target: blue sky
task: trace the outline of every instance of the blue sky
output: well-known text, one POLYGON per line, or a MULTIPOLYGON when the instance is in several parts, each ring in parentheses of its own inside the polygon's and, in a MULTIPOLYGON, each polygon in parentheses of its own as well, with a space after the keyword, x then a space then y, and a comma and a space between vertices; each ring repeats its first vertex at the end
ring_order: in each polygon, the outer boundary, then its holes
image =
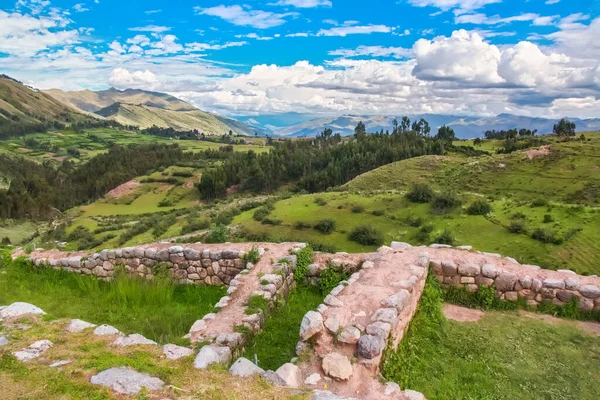
POLYGON ((43 89, 55 87, 70 90, 134 87, 172 93, 204 109, 232 115, 254 115, 296 112, 310 115, 431 113, 477 115, 492 115, 504 112, 538 116, 596 116, 600 110, 600 42, 600 0, 375 0, 370 2, 351 0, 247 0, 243 2, 216 0, 178 1, 53 0, 0 0, 0 71, 43 89))

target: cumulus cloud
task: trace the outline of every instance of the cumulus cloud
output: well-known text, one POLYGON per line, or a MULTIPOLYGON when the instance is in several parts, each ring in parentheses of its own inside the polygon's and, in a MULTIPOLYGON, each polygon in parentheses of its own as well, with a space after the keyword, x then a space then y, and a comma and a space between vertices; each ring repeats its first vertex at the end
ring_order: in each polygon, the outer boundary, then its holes
POLYGON ((331 7, 333 3, 329 0, 279 0, 274 3, 269 3, 269 5, 284 6, 293 6, 299 8, 303 8, 326 7, 331 7))
POLYGON ((385 25, 350 25, 346 26, 339 26, 333 27, 329 29, 321 29, 317 34, 317 36, 339 36, 344 37, 349 35, 358 34, 385 33, 393 32, 391 31, 394 29, 385 25))
POLYGON ((239 5, 225 6, 227 5, 221 5, 209 8, 195 7, 194 9, 197 14, 202 15, 216 16, 235 25, 242 26, 250 26, 255 28, 264 29, 282 25, 288 21, 284 18, 298 16, 298 13, 286 13, 280 14, 266 11, 254 10, 248 7, 243 7, 239 5))
POLYGON ((535 87, 539 85, 563 86, 565 82, 561 80, 567 77, 568 73, 564 68, 570 61, 569 57, 562 54, 552 53, 548 55, 544 54, 537 45, 525 41, 519 43, 513 47, 505 50, 502 54, 501 60, 498 66, 498 70, 501 77, 507 82, 520 86, 535 87))
POLYGON ((172 29, 170 27, 162 26, 151 25, 147 25, 145 26, 135 27, 129 28, 130 31, 141 32, 164 33, 163 32, 171 31, 170 30, 172 29))
POLYGON ((130 88, 145 88, 147 89, 153 87, 158 81, 157 76, 148 70, 140 71, 130 71, 124 68, 116 68, 110 73, 109 82, 113 87, 121 89, 130 88))

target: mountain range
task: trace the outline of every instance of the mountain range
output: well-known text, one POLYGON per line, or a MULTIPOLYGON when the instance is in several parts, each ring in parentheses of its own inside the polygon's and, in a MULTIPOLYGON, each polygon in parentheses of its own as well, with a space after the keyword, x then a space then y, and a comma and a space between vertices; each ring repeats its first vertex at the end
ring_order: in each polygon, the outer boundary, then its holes
MULTIPOLYGON (((503 114, 493 117, 471 117, 435 114, 410 115, 411 122, 423 118, 429 122, 433 135, 442 124, 453 128, 458 138, 464 139, 482 137, 487 130, 503 130, 517 128, 536 129, 541 134, 552 133, 553 127, 557 119, 540 118, 520 116, 509 114, 503 114)), ((337 117, 329 117, 313 119, 289 126, 277 129, 275 133, 281 136, 290 137, 314 137, 326 128, 330 128, 335 133, 340 133, 343 137, 353 134, 356 126, 360 120, 364 123, 368 132, 378 132, 392 129, 394 117, 400 122, 402 116, 368 115, 344 115, 337 117)), ((578 132, 600 130, 600 119, 585 119, 569 118, 576 124, 578 132)))

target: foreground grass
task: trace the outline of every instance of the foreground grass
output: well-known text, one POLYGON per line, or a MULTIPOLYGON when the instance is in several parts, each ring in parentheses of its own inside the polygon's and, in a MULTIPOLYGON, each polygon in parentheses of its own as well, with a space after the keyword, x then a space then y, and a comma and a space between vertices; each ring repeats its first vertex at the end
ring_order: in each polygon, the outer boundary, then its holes
POLYGON ((266 370, 275 370, 296 356, 295 349, 297 343, 301 321, 307 311, 315 309, 323 301, 323 296, 316 287, 300 286, 291 292, 286 302, 269 315, 262 331, 252 339, 250 345, 246 346, 245 357, 252 360, 256 353, 260 367, 266 370))
POLYGON ((224 287, 207 286, 175 285, 165 280, 148 281, 121 276, 109 283, 100 281, 94 278, 45 268, 35 268, 24 262, 13 262, 9 267, 2 269, 0 276, 0 304, 6 305, 19 301, 31 303, 43 309, 49 314, 49 318, 78 318, 97 324, 111 324, 126 333, 139 333, 160 343, 182 343, 182 338, 197 319, 212 311, 213 306, 225 293, 224 287))
POLYGON ((58 320, 49 322, 34 318, 19 321, 30 324, 31 328, 25 331, 0 326, 0 333, 9 336, 10 343, 0 349, 0 397, 4 400, 41 399, 48 400, 83 399, 87 400, 168 398, 226 400, 251 399, 255 400, 267 398, 275 400, 292 399, 300 400, 309 397, 302 393, 292 395, 287 389, 273 387, 259 377, 244 379, 234 379, 223 367, 201 371, 193 368, 193 356, 176 361, 164 359, 159 346, 139 346, 120 348, 109 345, 114 338, 98 338, 87 332, 69 334, 64 329, 69 320, 58 320), (89 383, 91 376, 106 369, 123 366, 158 377, 166 383, 165 389, 148 395, 143 392, 136 396, 118 395, 110 390, 89 383), (53 342, 54 346, 38 359, 27 363, 18 362, 11 353, 29 345, 39 339, 47 339, 53 342), (49 364, 61 360, 72 360, 70 364, 60 368, 50 368, 49 364))
POLYGON ((573 400, 596 399, 600 397, 600 388, 595 377, 600 369, 600 338, 589 337, 569 322, 552 324, 507 313, 489 312, 478 323, 459 323, 445 320, 441 310, 441 290, 431 279, 423 294, 422 301, 407 334, 396 352, 388 349, 383 372, 385 377, 398 383, 403 387, 421 391, 429 399, 524 399, 573 400))

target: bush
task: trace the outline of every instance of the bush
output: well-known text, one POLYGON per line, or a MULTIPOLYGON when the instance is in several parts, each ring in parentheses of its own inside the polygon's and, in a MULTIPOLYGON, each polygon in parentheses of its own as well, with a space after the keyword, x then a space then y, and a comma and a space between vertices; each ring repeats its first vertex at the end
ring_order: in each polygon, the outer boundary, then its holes
POLYGON ((547 205, 548 204, 547 200, 543 199, 537 199, 533 201, 532 200, 531 206, 534 207, 542 207, 547 205))
POLYGON ((245 263, 251 262, 249 263, 256 264, 260 259, 260 255, 258 249, 254 248, 252 248, 249 252, 245 253, 244 258, 245 263))
POLYGON ((527 232, 525 222, 525 220, 521 219, 518 219, 511 221, 507 228, 509 232, 517 234, 522 234, 527 232))
POLYGON ((515 220, 526 220, 526 218, 527 218, 525 214, 521 212, 515 212, 510 218, 510 219, 515 220))
POLYGON ((301 221, 298 221, 294 224, 294 228, 299 230, 306 229, 311 227, 311 225, 305 222, 301 221))
POLYGON ((373 212, 372 210, 372 215, 377 216, 382 216, 386 213, 385 212, 384 210, 374 210, 373 212))
POLYGON ((261 221, 265 218, 270 214, 270 211, 266 209, 263 206, 255 211, 253 215, 253 219, 257 221, 261 221))
POLYGON ((315 223, 314 228, 318 231, 323 234, 328 234, 332 233, 335 229, 336 224, 335 220, 329 219, 319 221, 316 225, 315 223))
POLYGON ((329 266, 329 267, 321 271, 319 277, 319 286, 321 293, 325 296, 329 294, 341 281, 346 280, 350 277, 350 272, 346 271, 341 268, 337 267, 329 266))
POLYGON ((437 214, 445 214, 450 212, 457 207, 460 206, 461 202, 453 193, 443 193, 433 198, 431 206, 433 212, 437 214))
POLYGON ((217 224, 208 233, 205 238, 205 243, 223 243, 227 241, 229 232, 226 226, 221 224, 217 224))
POLYGON ((540 241, 544 243, 558 245, 563 243, 563 239, 557 235, 557 233, 551 230, 547 229, 540 228, 536 228, 533 232, 531 236, 534 239, 540 241))
POLYGON ((353 205, 351 209, 352 213, 362 213, 364 211, 364 207, 361 205, 353 205))
POLYGON ((294 279, 298 282, 302 282, 306 276, 308 270, 308 266, 313 262, 313 249, 308 245, 303 248, 297 253, 297 264, 296 268, 294 272, 294 279))
POLYGON ((468 214, 473 215, 485 215, 489 214, 492 210, 491 206, 487 201, 483 200, 477 200, 471 204, 467 210, 468 214))
POLYGON ((550 223, 554 222, 554 217, 553 219, 552 215, 547 214, 545 215, 544 216, 543 223, 550 223))
POLYGON ((314 201, 317 205, 322 206, 328 205, 327 204, 327 200, 326 202, 323 198, 319 197, 314 200, 314 201))
POLYGON ((7 246, 12 244, 10 238, 8 237, 4 237, 1 242, 2 247, 3 246, 7 246))
POLYGON ((432 224, 428 224, 421 226, 415 237, 416 240, 422 243, 429 243, 430 241, 430 235, 432 231, 433 233, 434 227, 432 224))
POLYGON ((364 245, 378 246, 384 244, 384 236, 382 232, 370 226, 364 226, 357 227, 349 234, 349 239, 358 243, 364 245))
POLYGON ((412 202, 417 203, 428 203, 433 199, 434 195, 433 190, 426 184, 419 183, 413 185, 411 191, 406 194, 406 198, 412 202))
POLYGON ((317 251, 327 253, 332 253, 332 254, 337 252, 337 249, 335 245, 332 245, 326 244, 310 241, 309 244, 314 251, 317 251))
POLYGON ((189 234, 190 233, 201 230, 208 229, 210 226, 210 222, 207 220, 192 220, 194 221, 189 221, 188 224, 184 225, 181 230, 181 235, 189 234))
POLYGON ((405 221, 409 226, 416 227, 420 227, 423 223, 424 221, 422 217, 416 217, 408 216, 405 221))
POLYGON ((439 244, 453 245, 455 241, 455 239, 451 231, 447 228, 442 231, 444 232, 439 233, 436 237, 434 241, 439 244))

